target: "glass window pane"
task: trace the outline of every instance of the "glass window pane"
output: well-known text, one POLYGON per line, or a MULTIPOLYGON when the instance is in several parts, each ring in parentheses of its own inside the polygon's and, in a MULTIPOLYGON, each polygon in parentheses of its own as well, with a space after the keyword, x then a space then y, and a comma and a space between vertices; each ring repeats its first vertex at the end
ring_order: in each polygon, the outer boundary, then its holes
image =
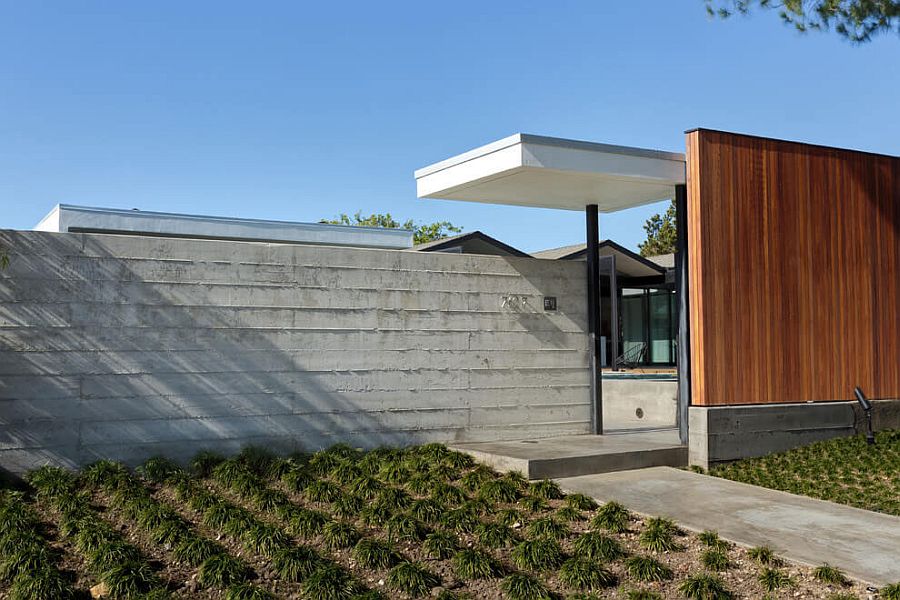
POLYGON ((672 346, 670 308, 671 296, 672 294, 666 291, 656 291, 650 294, 650 361, 654 363, 672 363, 672 346))

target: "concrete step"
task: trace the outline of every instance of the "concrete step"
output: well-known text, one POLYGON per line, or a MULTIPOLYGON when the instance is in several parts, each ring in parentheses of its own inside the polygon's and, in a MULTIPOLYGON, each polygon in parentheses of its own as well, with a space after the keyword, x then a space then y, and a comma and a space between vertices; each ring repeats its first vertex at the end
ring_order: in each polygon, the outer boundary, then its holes
POLYGON ((679 467, 687 465, 687 447, 680 444, 677 430, 662 430, 608 434, 600 436, 582 435, 507 441, 461 443, 450 446, 455 449, 464 452, 500 471, 520 471, 530 479, 570 477, 659 466, 679 467))

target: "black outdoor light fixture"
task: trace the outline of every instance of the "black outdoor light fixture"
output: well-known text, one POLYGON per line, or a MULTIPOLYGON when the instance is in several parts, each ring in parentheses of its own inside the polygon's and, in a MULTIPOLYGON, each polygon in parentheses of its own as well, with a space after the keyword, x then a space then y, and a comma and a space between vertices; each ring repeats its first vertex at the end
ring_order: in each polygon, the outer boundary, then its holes
POLYGON ((861 407, 865 413, 867 424, 866 439, 867 445, 873 445, 876 443, 872 425, 872 417, 871 413, 872 405, 858 385, 854 390, 857 399, 861 407))

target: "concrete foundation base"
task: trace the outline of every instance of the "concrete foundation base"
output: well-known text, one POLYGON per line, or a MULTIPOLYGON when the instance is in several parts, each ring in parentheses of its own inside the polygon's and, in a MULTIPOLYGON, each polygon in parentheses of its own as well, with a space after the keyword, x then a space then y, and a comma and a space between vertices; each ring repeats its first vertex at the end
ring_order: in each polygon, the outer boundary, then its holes
MULTIPOLYGON (((689 407, 689 464, 707 468, 714 464, 774 453, 832 438, 849 436, 865 431, 864 415, 856 402, 823 402, 813 403, 730 406, 689 407)), ((873 425, 876 430, 900 427, 900 400, 875 400, 873 404, 873 425)))

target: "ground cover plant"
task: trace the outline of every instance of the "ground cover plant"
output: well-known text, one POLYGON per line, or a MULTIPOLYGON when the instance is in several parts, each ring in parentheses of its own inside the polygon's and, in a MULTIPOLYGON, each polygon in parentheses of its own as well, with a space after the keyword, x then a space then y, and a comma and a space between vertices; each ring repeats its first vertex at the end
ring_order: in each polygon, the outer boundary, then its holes
POLYGON ((867 445, 862 435, 825 441, 763 457, 744 460, 711 468, 709 474, 737 481, 849 505, 864 509, 900 516, 900 430, 884 430, 876 433, 876 442, 874 446, 867 445))
POLYGON ((670 519, 635 515, 616 502, 601 503, 580 494, 567 495, 554 481, 527 482, 521 474, 497 472, 439 444, 403 448, 378 448, 367 452, 341 444, 314 453, 279 456, 252 446, 231 457, 203 451, 184 467, 158 456, 133 469, 112 461, 98 461, 76 473, 47 466, 29 474, 25 492, 0 491, 0 598, 22 599, 87 597, 88 589, 100 585, 109 598, 145 598, 357 600, 385 598, 505 598, 516 600, 619 598, 756 598, 792 595, 814 598, 865 598, 865 588, 829 564, 813 569, 787 563, 769 548, 741 549, 708 530, 699 534, 682 531, 670 519))

